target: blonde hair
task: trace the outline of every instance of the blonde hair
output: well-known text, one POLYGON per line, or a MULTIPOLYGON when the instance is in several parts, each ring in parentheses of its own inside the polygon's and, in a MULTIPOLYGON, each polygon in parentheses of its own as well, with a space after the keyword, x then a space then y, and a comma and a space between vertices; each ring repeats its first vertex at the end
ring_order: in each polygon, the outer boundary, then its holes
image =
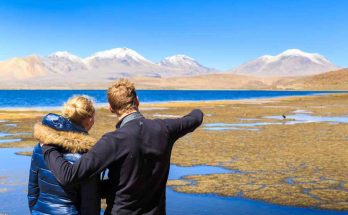
POLYGON ((91 98, 87 96, 83 95, 81 96, 74 96, 68 99, 68 101, 64 104, 63 108, 62 113, 63 116, 80 125, 81 125, 83 120, 90 117, 93 117, 95 110, 92 98, 91 98))
POLYGON ((108 88, 107 94, 109 105, 110 103, 111 108, 119 114, 123 114, 129 110, 133 109, 136 101, 136 94, 135 87, 133 83, 126 79, 119 79, 121 80, 116 81, 112 86, 108 88))

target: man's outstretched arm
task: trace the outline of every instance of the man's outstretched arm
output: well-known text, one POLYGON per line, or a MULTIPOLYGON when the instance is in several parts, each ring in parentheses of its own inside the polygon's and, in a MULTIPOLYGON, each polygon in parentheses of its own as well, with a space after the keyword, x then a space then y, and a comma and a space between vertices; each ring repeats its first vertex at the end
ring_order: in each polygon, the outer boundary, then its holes
POLYGON ((165 122, 170 136, 173 141, 174 141, 190 132, 192 132, 198 127, 202 124, 203 118, 203 113, 200 109, 196 109, 192 111, 192 112, 185 116, 181 118, 175 119, 166 119, 165 122))
POLYGON ((57 179, 63 186, 81 181, 82 180, 98 173, 99 173, 118 158, 117 147, 117 137, 110 135, 104 135, 96 144, 90 151, 81 156, 80 160, 76 163, 72 164, 64 159, 62 154, 58 151, 56 147, 51 145, 43 145, 42 150, 44 155, 45 161, 49 168, 54 174, 57 179))

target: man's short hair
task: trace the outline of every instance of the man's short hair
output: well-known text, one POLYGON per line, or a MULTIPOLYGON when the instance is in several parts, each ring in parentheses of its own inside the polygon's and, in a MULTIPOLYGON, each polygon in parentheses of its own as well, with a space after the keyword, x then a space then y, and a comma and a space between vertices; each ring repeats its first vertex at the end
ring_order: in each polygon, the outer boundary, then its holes
POLYGON ((126 79, 121 79, 117 81, 110 87, 109 86, 107 93, 108 101, 111 107, 116 113, 121 114, 122 114, 134 108, 136 101, 137 97, 135 87, 133 83, 126 79))

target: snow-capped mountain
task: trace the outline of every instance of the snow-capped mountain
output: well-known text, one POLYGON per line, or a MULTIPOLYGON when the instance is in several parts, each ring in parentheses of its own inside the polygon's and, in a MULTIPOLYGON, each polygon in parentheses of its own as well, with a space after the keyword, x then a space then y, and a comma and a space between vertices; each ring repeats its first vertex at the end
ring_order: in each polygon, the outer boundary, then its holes
POLYGON ((154 64, 135 51, 131 49, 127 48, 116 48, 114 49, 98 52, 87 58, 85 60, 86 63, 94 67, 102 67, 107 65, 111 65, 118 64, 125 66, 135 66, 150 65, 154 64))
POLYGON ((102 79, 114 79, 122 77, 144 76, 157 77, 161 77, 165 75, 165 71, 163 71, 154 63, 144 57, 135 51, 131 49, 127 48, 114 48, 116 49, 107 50, 95 53, 91 56, 84 59, 84 61, 88 67, 90 71, 94 73, 95 77, 102 79))
POLYGON ((234 73, 259 76, 301 76, 317 74, 330 71, 339 69, 340 68, 333 64, 327 59, 323 56, 315 53, 307 53, 297 49, 289 49, 275 56, 267 55, 262 56, 256 59, 241 65, 231 71, 234 73))
POLYGON ((200 64, 194 59, 188 56, 184 55, 180 54, 182 55, 176 55, 169 57, 167 57, 159 63, 159 65, 164 67, 176 69, 185 70, 190 74, 193 75, 203 73, 204 73, 214 70, 209 68, 208 68, 200 64))
POLYGON ((73 73, 79 71, 85 70, 88 68, 87 67, 81 58, 66 51, 59 51, 54 53, 53 53, 46 57, 42 61, 46 68, 54 73, 61 74, 69 73, 73 73))

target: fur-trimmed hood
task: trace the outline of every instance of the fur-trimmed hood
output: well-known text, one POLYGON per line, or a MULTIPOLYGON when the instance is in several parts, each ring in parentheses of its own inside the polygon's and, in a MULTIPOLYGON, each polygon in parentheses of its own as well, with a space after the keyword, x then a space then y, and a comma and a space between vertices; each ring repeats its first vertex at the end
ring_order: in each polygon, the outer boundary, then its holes
POLYGON ((38 139, 40 143, 57 145, 72 153, 81 153, 86 152, 95 145, 96 141, 97 140, 93 138, 86 134, 82 133, 75 132, 69 131, 58 131, 47 126, 40 124, 42 123, 37 123, 34 127, 34 138, 38 139))

